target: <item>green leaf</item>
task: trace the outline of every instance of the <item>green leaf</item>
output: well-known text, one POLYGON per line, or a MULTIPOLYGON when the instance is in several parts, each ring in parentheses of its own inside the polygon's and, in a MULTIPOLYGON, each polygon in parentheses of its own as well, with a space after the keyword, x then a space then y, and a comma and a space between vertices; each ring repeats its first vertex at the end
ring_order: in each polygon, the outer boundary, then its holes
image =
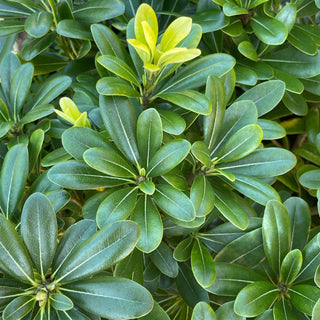
POLYGON ((100 276, 85 280, 79 281, 68 284, 61 287, 61 291, 71 299, 77 305, 81 306, 81 308, 91 313, 110 319, 129 319, 138 317, 139 318, 152 310, 153 300, 150 294, 145 288, 133 281, 123 278, 100 276))
POLYGON ((251 101, 241 101, 233 103, 230 107, 226 110, 221 128, 219 135, 215 137, 215 142, 211 151, 211 157, 214 158, 218 153, 226 142, 233 134, 243 127, 249 124, 257 123, 257 110, 255 104, 251 101))
MULTIPOLYGON (((111 67, 115 63, 119 62, 120 66, 115 66, 117 69, 122 66, 124 61, 131 69, 132 61, 127 51, 117 35, 109 28, 102 24, 95 24, 91 26, 91 31, 94 39, 102 55, 106 55, 116 57, 119 59, 107 60, 111 63, 111 67)), ((106 58, 100 58, 103 60, 106 58)))
POLYGON ((316 55, 318 51, 318 47, 311 36, 306 32, 302 29, 293 27, 289 35, 288 36, 288 42, 293 46, 304 53, 310 55, 316 55))
POLYGON ((229 140, 225 143, 223 147, 220 151, 218 155, 217 163, 221 163, 233 161, 243 158, 257 149, 262 139, 262 131, 260 127, 256 124, 252 124, 243 127, 231 136, 229 140))
POLYGON ((301 251, 297 249, 290 251, 284 258, 281 264, 280 275, 280 279, 279 281, 285 284, 289 284, 292 283, 298 274, 301 268, 302 264, 302 259, 303 259, 301 251))
POLYGON ((266 61, 273 67, 289 73, 299 78, 308 78, 313 77, 320 74, 320 55, 318 54, 314 56, 307 55, 295 49, 290 48, 286 49, 283 49, 265 56, 262 61, 266 61))
POLYGON ((192 314, 191 320, 217 320, 217 318, 213 310, 210 306, 210 305, 205 302, 201 301, 202 302, 198 302, 195 307, 192 314))
POLYGON ((30 86, 32 81, 34 69, 32 63, 27 63, 20 66, 16 72, 14 76, 11 84, 10 97, 10 107, 12 108, 12 112, 16 121, 18 116, 29 93, 30 86))
POLYGON ((113 73, 122 78, 134 84, 140 88, 140 84, 138 79, 136 75, 132 69, 121 59, 116 56, 110 55, 103 55, 99 57, 98 56, 97 61, 108 70, 113 73))
POLYGON ((80 221, 70 226, 63 235, 60 241, 56 251, 54 259, 53 258, 52 268, 57 272, 62 264, 68 256, 72 253, 74 249, 81 245, 82 243, 96 232, 96 222, 89 220, 80 220, 80 221))
POLYGON ((162 239, 163 233, 163 227, 161 217, 157 209, 152 200, 148 195, 145 195, 140 197, 131 215, 131 219, 139 225, 141 234, 139 240, 137 244, 137 248, 143 252, 149 253, 156 249, 160 244, 162 239))
POLYGON ((282 100, 285 105, 292 113, 300 116, 305 115, 308 113, 308 106, 304 98, 299 94, 294 93, 286 91, 284 95, 282 100))
POLYGON ((193 245, 194 239, 191 237, 187 237, 178 244, 175 248, 173 254, 174 259, 180 262, 187 261, 191 257, 191 253, 193 245))
POLYGON ((101 134, 96 131, 86 127, 71 127, 63 132, 62 136, 62 140, 63 148, 72 156, 77 160, 83 160, 83 153, 87 150, 91 148, 96 148, 94 147, 102 148, 108 150, 115 151, 113 147, 105 140, 101 134))
POLYGON ((107 149, 99 148, 91 148, 84 152, 83 157, 86 163, 91 167, 110 176, 127 178, 136 177, 135 171, 127 161, 127 160, 123 158, 117 153, 107 149))
POLYGON ((284 202, 284 205, 288 211, 291 224, 291 250, 296 249, 303 250, 307 242, 308 237, 311 224, 311 215, 309 207, 307 203, 303 199, 296 197, 291 197, 284 202))
POLYGON ((11 277, 20 281, 34 284, 33 277, 33 268, 32 263, 27 250, 21 238, 18 234, 13 225, 1 214, 0 215, 0 267, 3 273, 11 277))
POLYGON ((154 177, 166 174, 167 173, 176 167, 179 163, 183 161, 188 154, 191 148, 190 144, 187 140, 181 139, 172 140, 163 146, 154 154, 149 163, 147 169, 147 177, 154 177))
POLYGON ((236 314, 234 311, 234 301, 229 301, 231 302, 226 302, 222 305, 216 310, 216 315, 218 320, 222 320, 226 319, 231 320, 245 320, 245 318, 236 314))
POLYGON ((239 52, 243 55, 249 59, 254 61, 258 61, 258 55, 256 51, 256 49, 250 41, 241 41, 243 42, 239 43, 238 48, 239 52))
POLYGON ((63 149, 65 148, 58 148, 52 151, 42 158, 41 164, 43 167, 47 167, 52 166, 58 163, 64 162, 70 160, 71 156, 63 149))
POLYGON ((125 178, 111 177, 105 175, 100 172, 93 169, 84 163, 75 161, 65 161, 67 162, 60 163, 51 168, 48 173, 48 176, 51 181, 63 187, 73 189, 83 190, 94 189, 104 187, 112 187, 125 184, 132 182, 132 181, 125 178))
POLYGON ((314 170, 310 170, 303 173, 299 178, 299 182, 305 187, 312 189, 318 189, 320 186, 320 169, 316 169, 314 170))
POLYGON ((302 252, 303 256, 303 263, 301 269, 301 270, 295 281, 295 283, 296 283, 308 280, 313 279, 318 266, 319 266, 320 262, 320 239, 318 234, 311 239, 305 247, 302 252))
POLYGON ((285 82, 286 88, 286 90, 291 91, 289 92, 300 94, 304 90, 304 86, 302 82, 291 74, 277 69, 273 69, 274 74, 274 78, 281 81, 285 82))
POLYGON ((8 121, 10 122, 0 122, 0 138, 6 135, 9 131, 14 123, 13 121, 8 121))
POLYGON ((288 291, 290 295, 290 300, 295 308, 302 312, 307 314, 308 315, 312 315, 312 312, 315 305, 317 301, 320 297, 320 289, 314 286, 310 285, 296 285, 288 289, 288 291))
POLYGON ((215 264, 212 257, 209 252, 199 239, 195 240, 191 253, 191 264, 192 270, 196 280, 201 286, 205 288, 210 287, 215 279, 216 275, 215 264))
POLYGON ((281 100, 285 92, 285 82, 278 80, 269 80, 258 85, 244 92, 236 101, 249 100, 253 101, 256 105, 258 112, 258 116, 261 116, 272 110, 281 100))
POLYGON ((123 14, 125 9, 124 5, 121 0, 109 1, 94 0, 90 0, 75 7, 76 8, 72 12, 76 20, 84 21, 88 23, 94 23, 112 19, 123 14))
POLYGON ((234 263, 215 262, 216 272, 216 276, 215 280, 211 286, 205 289, 209 292, 215 295, 219 296, 223 296, 236 297, 239 292, 246 286, 255 282, 263 280, 263 277, 249 269, 234 263))
POLYGON ((225 2, 223 5, 223 11, 226 16, 237 16, 243 14, 247 14, 248 12, 248 10, 239 6, 234 2, 225 2))
POLYGON ((270 200, 267 204, 264 215, 262 227, 262 231, 264 248, 265 253, 267 258, 269 262, 276 274, 280 274, 280 269, 282 261, 288 252, 290 251, 291 237, 290 221, 288 213, 284 205, 280 202, 275 200, 270 200))
POLYGON ((158 112, 160 116, 162 124, 162 130, 170 134, 177 135, 183 133, 186 127, 186 122, 183 117, 176 113, 172 111, 160 109, 159 108, 158 112))
POLYGON ((137 188, 128 187, 113 192, 108 196, 105 199, 100 205, 97 212, 96 219, 98 227, 101 228, 115 221, 124 220, 129 216, 135 205, 137 197, 137 188))
POLYGON ((119 78, 113 77, 105 77, 103 78, 98 80, 96 87, 99 94, 101 94, 107 96, 117 96, 136 97, 140 97, 141 95, 137 90, 132 87, 132 85, 125 80, 119 78))
POLYGON ((109 97, 100 95, 100 108, 103 120, 108 131, 111 137, 115 144, 126 157, 139 168, 139 164, 140 158, 139 154, 136 140, 135 136, 136 132, 136 117, 132 106, 128 99, 123 97, 109 97))
POLYGON ((212 109, 211 113, 207 116, 203 116, 204 137, 204 141, 207 145, 210 150, 215 143, 218 137, 218 135, 221 129, 225 113, 226 105, 226 96, 224 87, 222 81, 217 77, 213 76, 209 76, 207 80, 206 89, 206 95, 210 100, 212 105, 212 109))
POLYGON ((161 118, 159 114, 156 109, 150 108, 140 113, 137 123, 137 140, 140 156, 141 154, 141 162, 143 166, 148 167, 150 160, 160 148, 162 144, 163 135, 162 130, 162 123, 161 118))
POLYGON ((161 89, 156 91, 156 93, 158 96, 164 92, 181 90, 185 90, 197 88, 205 84, 209 75, 214 75, 218 77, 222 76, 232 69, 235 63, 234 58, 229 55, 221 53, 217 53, 196 60, 192 62, 169 80, 165 84, 161 89))
POLYGON ((9 150, 5 157, 1 170, 0 179, 0 206, 3 212, 7 217, 11 216, 18 205, 22 197, 25 187, 27 179, 29 166, 29 158, 27 146, 23 144, 17 144, 9 150))
POLYGON ((85 40, 93 40, 92 35, 90 31, 89 26, 82 23, 81 22, 70 19, 66 19, 59 21, 59 22, 56 30, 59 35, 69 38, 85 40))
POLYGON ((227 179, 223 178, 224 181, 235 189, 249 198, 262 205, 266 205, 269 200, 280 200, 278 192, 271 186, 265 182, 257 178, 246 175, 236 174, 234 182, 227 179))
POLYGON ((29 141, 29 147, 28 145, 29 151, 29 172, 31 172, 35 166, 38 159, 39 155, 42 150, 44 139, 45 134, 43 130, 41 129, 36 129, 31 135, 29 141))
POLYGON ((305 90, 306 90, 314 94, 319 95, 320 95, 320 75, 318 75, 318 76, 307 79, 303 79, 301 80, 304 86, 305 90))
POLYGON ((144 193, 148 195, 153 195, 155 191, 155 184, 151 181, 144 181, 140 183, 139 184, 138 186, 140 190, 144 193))
POLYGON ((23 318, 26 315, 33 309, 35 302, 34 297, 32 296, 21 296, 16 298, 8 304, 4 310, 2 315, 4 320, 14 320, 23 318))
POLYGON ((234 197, 232 192, 224 188, 220 188, 214 184, 213 188, 215 195, 215 206, 224 217, 237 227, 241 229, 245 229, 248 225, 248 216, 244 210, 239 204, 234 197))
POLYGON ((291 305, 285 300, 283 296, 281 296, 281 300, 278 300, 275 304, 273 308, 273 316, 274 320, 295 320, 297 319, 291 305))
POLYGON ((208 214, 213 210, 214 206, 214 199, 215 195, 213 190, 210 184, 204 175, 198 175, 193 182, 191 187, 190 194, 190 198, 194 206, 196 212, 196 216, 198 217, 202 217, 207 215, 208 214))
POLYGON ((211 111, 211 104, 207 97, 201 93, 193 90, 181 90, 177 91, 164 92, 156 95, 161 98, 177 105, 183 108, 199 114, 209 114, 211 111))
POLYGON ((193 143, 191 147, 191 151, 194 157, 204 165, 207 167, 210 167, 211 165, 210 151, 205 143, 201 141, 197 141, 193 143))
POLYGON ((240 84, 248 85, 249 86, 253 86, 257 83, 258 79, 257 75, 254 70, 251 69, 243 66, 241 65, 236 65, 234 69, 234 70, 236 74, 236 82, 240 84))
POLYGON ((218 169, 229 171, 235 175, 239 174, 252 176, 255 177, 264 177, 277 176, 286 173, 294 167, 296 163, 296 159, 294 155, 286 149, 274 148, 270 147, 270 148, 256 150, 246 157, 242 159, 217 166, 218 169))
POLYGON ((263 132, 263 136, 262 139, 264 140, 268 140, 279 139, 285 137, 286 133, 285 129, 278 123, 274 121, 265 119, 258 119, 258 121, 257 123, 261 128, 263 132))
POLYGON ((265 256, 263 248, 263 244, 261 232, 261 228, 259 228, 254 230, 250 231, 235 239, 229 243, 216 255, 215 260, 217 262, 223 262, 236 263, 249 268, 252 268, 258 264, 265 256))
POLYGON ((43 280, 45 279, 45 275, 51 265, 55 252, 57 243, 57 224, 54 210, 48 198, 44 195, 40 193, 34 193, 26 200, 21 216, 21 234, 24 242, 30 254, 32 260, 37 270, 41 275, 43 280))
POLYGON ((229 20, 223 13, 220 8, 216 7, 212 9, 207 11, 199 12, 191 16, 192 18, 193 23, 199 24, 202 28, 202 32, 205 33, 216 31, 228 25, 229 20))
POLYGON ((286 5, 282 7, 282 8, 277 14, 275 18, 283 23, 286 27, 289 33, 294 25, 296 20, 296 14, 297 10, 296 5, 295 3, 286 3, 286 5))
POLYGON ((197 303, 201 301, 205 302, 209 304, 209 298, 208 294, 205 289, 200 286, 195 279, 191 270, 185 263, 179 263, 179 273, 175 280, 178 292, 186 303, 191 307, 194 308, 197 303))
POLYGON ((288 33, 286 26, 281 22, 279 20, 270 18, 262 17, 254 17, 256 18, 251 17, 250 20, 251 25, 254 32, 259 39, 266 44, 271 45, 280 45, 286 40, 288 33))
POLYGON ((275 301, 278 295, 279 289, 272 284, 268 282, 262 281, 258 281, 247 286, 240 291, 235 301, 234 308, 236 313, 242 316, 247 317, 252 317, 257 316, 261 314, 269 308, 275 301))
POLYGON ((96 233, 91 236, 85 241, 81 245, 77 246, 63 262, 56 274, 55 278, 57 282, 71 282, 87 278, 91 275, 108 268, 127 256, 134 248, 139 238, 139 230, 137 225, 130 221, 119 221, 106 226, 96 233))
MULTIPOLYGON (((33 59, 35 58, 41 53, 45 51, 52 45, 55 40, 57 36, 57 34, 55 31, 51 31, 47 33, 47 34, 40 38, 36 38, 25 44, 24 48, 22 49, 21 56, 25 61, 31 61, 36 62, 33 59)), ((46 63, 50 62, 48 61, 49 57, 46 57, 46 63)), ((63 65, 66 65, 65 61, 63 65)), ((61 59, 60 62, 61 64, 61 59)))
POLYGON ((24 23, 23 21, 15 20, 1 20, 0 23, 0 38, 5 37, 24 31, 24 23))
POLYGON ((26 124, 30 123, 45 117, 53 113, 54 111, 54 107, 50 104, 46 104, 44 105, 38 105, 36 106, 27 113, 19 122, 22 124, 26 124))
POLYGON ((62 93, 71 85, 72 79, 68 76, 60 75, 62 76, 58 76, 54 77, 49 80, 45 81, 30 103, 30 108, 32 109, 37 106, 40 105, 44 105, 49 103, 57 97, 62 93))
MULTIPOLYGON (((1 9, 0 14, 1 18, 22 17, 26 17, 32 13, 33 11, 32 7, 35 5, 33 2, 31 6, 29 1, 28 6, 27 6, 17 3, 13 3, 13 1, 7 2, 9 1, 1 1, 1 9)), ((36 6, 36 7, 40 8, 37 6, 36 6)))
POLYGON ((194 207, 191 201, 184 193, 169 185, 158 184, 154 193, 153 198, 158 206, 169 216, 175 219, 182 221, 191 221, 195 219, 196 215, 194 207))
POLYGON ((161 242, 159 246, 153 251, 149 254, 149 256, 154 265, 158 268, 161 272, 169 277, 173 278, 177 277, 179 270, 178 263, 174 260, 171 249, 163 242, 161 242))
POLYGON ((53 22, 53 16, 51 13, 47 12, 43 12, 37 11, 28 16, 25 22, 25 30, 30 36, 35 38, 39 38, 45 35, 49 31, 52 26, 53 22))
POLYGON ((57 310, 69 310, 73 308, 73 304, 72 300, 63 294, 61 293, 53 293, 49 295, 50 301, 50 306, 57 310))
POLYGON ((144 280, 144 276, 143 271, 144 271, 143 258, 143 253, 136 249, 135 249, 125 258, 119 262, 117 264, 114 270, 114 276, 119 277, 124 277, 132 280, 139 283, 139 284, 143 284, 144 280))
POLYGON ((153 308, 151 312, 145 316, 140 319, 142 320, 170 320, 169 316, 167 314, 155 300, 154 303, 153 308))

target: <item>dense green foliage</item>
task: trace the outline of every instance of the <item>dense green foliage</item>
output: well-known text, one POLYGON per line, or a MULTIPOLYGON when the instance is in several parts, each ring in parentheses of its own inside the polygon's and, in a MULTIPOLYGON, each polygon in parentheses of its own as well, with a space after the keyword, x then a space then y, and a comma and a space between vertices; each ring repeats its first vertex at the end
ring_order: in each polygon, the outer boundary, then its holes
POLYGON ((320 55, 320 0, 295 0, 285 3, 278 0, 145 0, 0 0, 0 320, 80 320, 119 319, 166 320, 285 320, 320 319, 320 55))

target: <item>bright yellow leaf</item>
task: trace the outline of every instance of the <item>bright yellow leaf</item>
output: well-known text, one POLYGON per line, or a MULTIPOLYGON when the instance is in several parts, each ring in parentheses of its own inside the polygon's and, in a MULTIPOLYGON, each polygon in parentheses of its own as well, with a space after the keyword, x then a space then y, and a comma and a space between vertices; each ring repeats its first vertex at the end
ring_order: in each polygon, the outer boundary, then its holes
POLYGON ((80 117, 81 116, 81 112, 78 109, 76 105, 71 99, 67 97, 64 97, 59 100, 59 104, 61 108, 64 113, 65 114, 71 117, 74 121, 80 117))
POLYGON ((146 21, 143 21, 142 24, 144 34, 146 42, 150 50, 152 58, 154 56, 157 40, 157 38, 154 32, 150 26, 146 21))
POLYGON ((87 112, 83 112, 79 118, 74 122, 74 126, 77 127, 90 127, 90 124, 87 118, 87 112))
POLYGON ((164 52, 169 50, 177 46, 179 43, 181 41, 190 33, 192 25, 192 19, 188 17, 180 17, 172 22, 168 27, 164 33, 160 43, 160 51, 164 52))
POLYGON ((171 63, 182 63, 193 59, 201 54, 201 51, 198 49, 177 48, 173 48, 163 53, 160 57, 158 64, 164 66, 171 63))
POLYGON ((160 71, 160 67, 158 65, 147 63, 149 64, 145 64, 144 67, 148 72, 149 70, 149 73, 153 73, 158 72, 160 71))
POLYGON ((151 57, 149 48, 146 45, 139 41, 135 39, 128 39, 129 44, 133 46, 142 60, 144 64, 148 63, 151 61, 151 57))
POLYGON ((136 39, 142 43, 146 45, 148 44, 145 35, 143 28, 142 22, 145 21, 149 24, 150 28, 152 29, 156 39, 157 39, 158 35, 158 23, 156 15, 152 7, 147 4, 143 3, 139 7, 136 14, 134 27, 136 39))

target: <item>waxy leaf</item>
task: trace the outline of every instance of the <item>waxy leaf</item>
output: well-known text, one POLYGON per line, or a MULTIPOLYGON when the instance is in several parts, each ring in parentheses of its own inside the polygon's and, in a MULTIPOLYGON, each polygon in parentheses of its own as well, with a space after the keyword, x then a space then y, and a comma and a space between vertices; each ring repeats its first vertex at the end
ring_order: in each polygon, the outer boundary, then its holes
POLYGON ((150 108, 140 113, 137 123, 137 140, 139 151, 140 152, 142 165, 148 167, 150 160, 161 146, 162 142, 163 135, 162 130, 162 123, 161 118, 159 114, 156 109, 150 108))
POLYGON ((187 156, 189 152, 191 147, 190 143, 186 140, 182 139, 176 139, 169 142, 162 147, 154 154, 149 163, 147 169, 147 177, 153 177, 163 175, 167 173, 173 169, 187 156))
POLYGON ((95 23, 114 18, 123 14, 125 9, 124 4, 119 0, 105 1, 97 0, 90 0, 83 3, 76 7, 75 8, 72 13, 77 20, 84 21, 88 23, 95 23))
POLYGON ((273 316, 274 320, 286 320, 297 319, 291 305, 287 302, 283 296, 281 296, 281 299, 276 302, 273 308, 273 316))
POLYGON ((64 261, 56 274, 56 282, 70 282, 87 278, 97 272, 107 269, 125 257, 134 249, 139 237, 139 230, 137 225, 130 221, 119 221, 108 225, 90 237, 79 246, 78 245, 64 261))
POLYGON ((149 256, 154 265, 158 268, 161 272, 169 277, 173 278, 177 277, 179 270, 178 263, 174 260, 171 249, 163 242, 161 242, 159 246, 153 251, 149 254, 149 256))
POLYGON ((161 242, 163 234, 163 227, 161 217, 157 209, 152 200, 148 195, 143 195, 145 196, 141 196, 134 209, 131 216, 132 221, 136 222, 139 225, 141 234, 139 240, 137 244, 137 248, 143 252, 150 253, 158 247, 161 242))
POLYGON ((27 146, 23 144, 17 144, 9 150, 5 157, 1 170, 0 179, 0 206, 3 212, 7 217, 11 216, 20 201, 24 191, 27 179, 29 166, 29 159, 27 146))
POLYGON ((244 92, 236 101, 249 100, 253 101, 256 105, 257 110, 258 112, 258 116, 261 116, 272 110, 281 100, 285 92, 285 82, 278 80, 271 80, 262 83, 244 92))
POLYGON ((13 278, 23 282, 34 283, 33 278, 33 268, 31 260, 24 244, 21 238, 16 231, 13 225, 1 214, 0 215, 0 268, 4 274, 6 274, 13 278))
POLYGON ((98 171, 93 169, 84 163, 75 161, 68 161, 57 164, 49 170, 48 175, 49 180, 63 187, 74 189, 83 190, 94 189, 104 187, 112 187, 120 185, 126 184, 133 181, 125 178, 113 177, 107 176, 98 171))
POLYGON ((234 301, 229 301, 231 302, 226 302, 222 305, 216 310, 216 316, 218 320, 222 320, 226 319, 231 320, 245 320, 245 317, 238 315, 234 312, 234 301))
POLYGON ((84 152, 83 157, 86 163, 91 167, 110 176, 128 178, 137 176, 134 170, 128 162, 117 153, 107 149, 99 148, 91 148, 84 152))
POLYGON ((257 123, 261 128, 263 132, 263 136, 262 139, 265 140, 270 140, 279 139, 285 137, 286 133, 285 128, 275 121, 264 119, 258 119, 258 121, 257 123))
POLYGON ((218 155, 217 163, 221 163, 233 161, 243 158, 255 150, 259 145, 262 139, 262 135, 263 133, 260 127, 255 124, 251 124, 253 125, 248 125, 244 127, 239 130, 228 140, 220 151, 218 155))
POLYGON ((115 221, 124 220, 129 216, 135 205, 137 197, 137 188, 128 187, 113 192, 107 197, 105 199, 100 205, 98 209, 96 219, 98 227, 101 228, 115 221))
POLYGON ((215 279, 216 275, 215 264, 211 255, 204 245, 203 245, 199 239, 195 240, 191 253, 191 264, 192 270, 196 280, 201 286, 205 288, 210 287, 215 279))
POLYGON ((117 146, 126 157, 133 163, 138 167, 139 167, 140 156, 139 155, 137 144, 135 136, 136 132, 136 117, 132 106, 128 99, 123 97, 109 97, 100 95, 100 105, 102 117, 108 131, 112 139, 117 146))
POLYGON ((40 193, 33 193, 27 200, 24 205, 21 217, 21 234, 24 242, 30 254, 32 260, 37 270, 41 275, 43 280, 45 279, 45 275, 50 267, 54 256, 57 244, 57 225, 55 212, 48 198, 44 195, 40 193))
POLYGON ((310 285, 296 285, 288 289, 290 296, 290 300, 295 308, 302 312, 307 314, 308 315, 312 315, 313 308, 320 297, 320 289, 314 286, 310 285))
POLYGON ((197 141, 192 144, 191 151, 194 157, 204 165, 207 167, 210 167, 211 165, 210 151, 205 143, 201 141, 197 141))
POLYGON ((284 257, 284 258, 281 265, 280 274, 280 279, 279 281, 285 284, 289 284, 294 281, 300 270, 302 265, 302 254, 300 250, 296 249, 291 251, 284 257))
POLYGON ((190 258, 192 249, 193 247, 194 239, 191 237, 187 237, 187 238, 181 241, 175 248, 173 254, 174 259, 180 262, 186 261, 190 258))
POLYGON ((79 21, 77 21, 70 19, 66 19, 59 21, 59 22, 56 30, 59 35, 70 38, 85 40, 92 40, 92 35, 88 26, 83 24, 79 21))
POLYGON ((195 307, 192 314, 191 320, 217 320, 217 318, 214 312, 210 306, 210 305, 205 302, 201 301, 202 302, 198 302, 195 307))
POLYGON ((113 77, 105 77, 97 81, 97 89, 98 93, 107 96, 117 96, 136 97, 140 97, 141 95, 137 90, 132 87, 132 85, 125 80, 119 78, 113 77))
POLYGON ((82 244, 82 243, 96 232, 96 223, 93 221, 84 219, 70 226, 66 231, 62 237, 57 248, 54 259, 52 265, 52 267, 56 273, 64 261, 72 252, 75 248, 82 244))
POLYGON ((72 300, 63 294, 59 293, 54 293, 50 294, 50 306, 57 310, 69 310, 73 308, 73 304, 72 300))
POLYGON ((264 215, 262 227, 262 233, 263 237, 264 249, 266 256, 273 270, 279 275, 282 261, 286 255, 290 250, 291 238, 291 234, 290 221, 288 213, 285 207, 280 202, 275 200, 270 200, 267 204, 264 215))
POLYGON ((169 134, 178 135, 184 132, 184 131, 186 127, 186 122, 183 117, 176 113, 172 111, 161 109, 158 112, 161 118, 162 126, 163 131, 169 133, 169 134))
POLYGON ((165 185, 159 184, 156 188, 153 198, 158 206, 169 216, 177 220, 182 221, 186 221, 186 222, 194 220, 196 216, 195 210, 193 205, 191 201, 184 193, 173 187, 169 185, 165 185))
POLYGON ((52 26, 53 22, 53 16, 51 13, 47 12, 43 12, 37 11, 28 16, 28 18, 26 19, 24 27, 25 27, 25 31, 32 37, 39 38, 43 36, 49 31, 52 26))
POLYGON ((259 281, 254 283, 250 284, 241 290, 236 298, 234 308, 236 313, 242 316, 247 317, 252 317, 257 316, 261 314, 269 308, 276 299, 278 295, 279 289, 271 283, 263 281, 259 281))
POLYGON ((90 279, 74 282, 63 286, 62 292, 83 309, 91 313, 96 314, 102 317, 110 319, 130 319, 138 317, 139 318, 152 310, 153 300, 149 292, 143 287, 135 282, 128 279, 108 276, 98 276, 90 279))
POLYGON ((4 310, 2 315, 4 320, 14 320, 23 318, 26 315, 31 311, 35 303, 34 297, 32 296, 21 296, 16 298, 8 304, 4 310))

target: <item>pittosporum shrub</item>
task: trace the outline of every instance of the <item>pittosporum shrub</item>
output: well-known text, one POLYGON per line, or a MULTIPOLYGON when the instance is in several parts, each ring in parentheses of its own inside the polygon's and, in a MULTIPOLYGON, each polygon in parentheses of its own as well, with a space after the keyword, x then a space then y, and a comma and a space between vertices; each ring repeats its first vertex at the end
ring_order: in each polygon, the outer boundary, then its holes
POLYGON ((124 0, 0 0, 0 320, 81 320, 128 319, 161 320, 281 320, 320 319, 320 200, 320 54, 320 2, 316 0, 277 1, 199 0, 156 1, 124 0))

